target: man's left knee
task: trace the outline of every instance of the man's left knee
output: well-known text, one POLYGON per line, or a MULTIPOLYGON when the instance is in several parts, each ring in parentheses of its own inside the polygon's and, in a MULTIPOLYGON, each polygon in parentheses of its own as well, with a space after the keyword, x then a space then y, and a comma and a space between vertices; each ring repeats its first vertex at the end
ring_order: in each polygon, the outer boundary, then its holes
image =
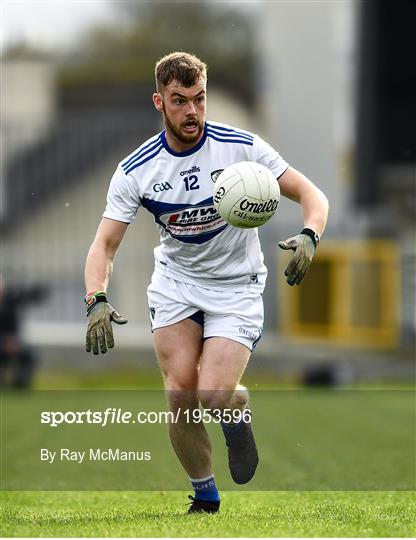
POLYGON ((231 400, 234 393, 234 389, 225 390, 223 389, 212 389, 208 390, 204 389, 198 389, 198 396, 201 404, 204 409, 215 410, 224 410, 230 408, 231 400))

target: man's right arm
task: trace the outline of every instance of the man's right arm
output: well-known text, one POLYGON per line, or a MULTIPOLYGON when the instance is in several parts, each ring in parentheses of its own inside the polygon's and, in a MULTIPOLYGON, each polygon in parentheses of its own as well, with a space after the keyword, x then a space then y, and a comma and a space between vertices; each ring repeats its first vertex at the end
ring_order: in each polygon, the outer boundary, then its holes
POLYGON ((92 350, 94 354, 105 353, 108 348, 114 347, 114 340, 111 322, 124 325, 128 321, 123 317, 108 303, 106 292, 112 271, 115 255, 127 228, 128 224, 107 218, 103 218, 99 226, 94 240, 88 254, 85 269, 86 298, 88 322, 86 337, 86 349, 88 353, 92 350))
POLYGON ((87 257, 85 269, 85 276, 86 294, 97 291, 106 291, 112 271, 114 259, 118 248, 129 224, 107 218, 103 218, 99 226, 94 240, 91 246, 87 257))

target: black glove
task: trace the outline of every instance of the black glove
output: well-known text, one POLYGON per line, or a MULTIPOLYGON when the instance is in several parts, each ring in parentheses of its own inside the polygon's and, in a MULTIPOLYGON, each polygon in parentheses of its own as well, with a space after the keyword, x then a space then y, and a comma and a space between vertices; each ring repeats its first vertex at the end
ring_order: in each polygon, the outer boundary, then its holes
POLYGON ((86 335, 86 351, 90 352, 92 348, 93 354, 98 355, 100 351, 103 354, 107 352, 107 348, 114 348, 114 339, 112 326, 111 322, 121 325, 127 324, 128 320, 120 315, 107 301, 106 294, 102 292, 98 292, 88 296, 84 299, 88 306, 87 311, 88 323, 86 335))
POLYGON ((279 242, 279 247, 285 250, 292 250, 295 252, 288 264, 285 271, 285 276, 287 276, 287 283, 292 286, 296 284, 299 285, 305 277, 313 258, 317 246, 319 242, 319 236, 310 229, 303 229, 301 233, 284 241, 279 242))

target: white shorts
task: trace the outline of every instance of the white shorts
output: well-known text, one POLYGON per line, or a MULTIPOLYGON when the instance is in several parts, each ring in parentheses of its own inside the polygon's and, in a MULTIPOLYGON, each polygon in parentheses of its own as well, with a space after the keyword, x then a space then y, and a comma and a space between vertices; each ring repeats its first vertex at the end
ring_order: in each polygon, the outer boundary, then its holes
POLYGON ((152 330, 174 324, 187 318, 191 318, 203 326, 203 335, 204 339, 212 337, 224 337, 238 342, 253 350, 262 335, 264 315, 262 293, 249 291, 240 292, 211 290, 201 287, 177 281, 169 277, 163 276, 155 271, 152 276, 152 280, 147 290, 152 330))

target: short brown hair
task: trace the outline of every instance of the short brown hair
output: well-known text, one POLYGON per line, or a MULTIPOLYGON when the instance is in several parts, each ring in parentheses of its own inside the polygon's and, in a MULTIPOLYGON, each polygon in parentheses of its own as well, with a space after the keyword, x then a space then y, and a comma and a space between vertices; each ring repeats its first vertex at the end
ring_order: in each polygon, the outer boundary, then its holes
POLYGON ((194 55, 184 52, 173 52, 159 59, 155 67, 156 90, 159 91, 174 80, 178 82, 186 88, 193 86, 199 81, 202 76, 206 81, 207 75, 207 65, 194 55))

